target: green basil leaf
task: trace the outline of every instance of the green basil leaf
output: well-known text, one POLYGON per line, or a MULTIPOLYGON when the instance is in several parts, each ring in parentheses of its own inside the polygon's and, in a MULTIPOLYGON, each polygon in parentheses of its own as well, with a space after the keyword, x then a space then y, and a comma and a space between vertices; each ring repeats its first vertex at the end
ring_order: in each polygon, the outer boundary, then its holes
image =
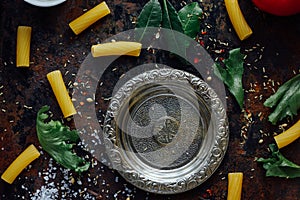
POLYGON ((163 11, 162 12, 162 25, 161 23, 162 28, 164 28, 172 30, 172 31, 167 32, 162 36, 166 38, 166 40, 165 38, 166 43, 169 47, 169 49, 172 49, 172 53, 174 53, 180 55, 180 54, 185 56, 186 54, 186 41, 182 41, 183 37, 181 38, 175 37, 178 35, 173 31, 177 31, 181 33, 184 33, 180 19, 177 12, 170 2, 166 0, 163 0, 162 7, 163 11))
POLYGON ((188 4, 185 6, 180 10, 179 10, 178 14, 181 21, 184 33, 188 36, 192 38, 195 38, 200 30, 200 17, 201 17, 203 12, 198 3, 197 2, 193 2, 193 3, 188 4))
POLYGON ((270 114, 268 118, 271 123, 276 125, 277 121, 279 121, 288 116, 293 117, 293 115, 297 115, 297 111, 299 110, 300 106, 300 74, 299 74, 294 77, 280 86, 276 93, 269 97, 264 103, 264 105, 271 108, 276 107, 274 111, 270 114))
POLYGON ((137 20, 137 24, 136 27, 139 28, 144 28, 146 29, 141 29, 135 33, 135 34, 137 41, 142 41, 142 39, 149 36, 147 31, 147 27, 159 27, 160 24, 162 20, 162 12, 160 4, 158 0, 151 0, 147 3, 146 3, 141 12, 137 20))
POLYGON ((226 84, 230 92, 233 94, 242 110, 244 98, 244 92, 242 82, 242 77, 244 70, 243 64, 244 62, 244 55, 240 53, 240 48, 237 48, 230 51, 228 59, 223 60, 224 65, 225 63, 225 68, 223 68, 220 64, 216 63, 214 66, 214 71, 216 75, 217 76, 226 84))
POLYGON ((55 121, 51 120, 49 123, 44 122, 50 117, 45 113, 49 110, 49 106, 43 106, 39 111, 37 115, 37 122, 36 126, 38 138, 40 143, 44 150, 52 156, 54 160, 66 168, 73 170, 76 172, 80 173, 88 170, 90 164, 72 152, 73 143, 77 142, 80 139, 77 130, 70 131, 69 127, 65 126, 59 121, 55 121))
POLYGON ((269 145, 272 155, 271 153, 271 158, 260 158, 256 161, 263 163, 264 170, 265 168, 266 170, 266 176, 272 176, 288 178, 295 178, 300 177, 300 166, 292 162, 284 157, 279 151, 275 144, 271 144, 269 145))
POLYGON ((182 33, 185 31, 183 31, 181 22, 177 12, 170 2, 166 0, 163 0, 163 4, 162 23, 162 27, 165 28, 177 31, 182 33))

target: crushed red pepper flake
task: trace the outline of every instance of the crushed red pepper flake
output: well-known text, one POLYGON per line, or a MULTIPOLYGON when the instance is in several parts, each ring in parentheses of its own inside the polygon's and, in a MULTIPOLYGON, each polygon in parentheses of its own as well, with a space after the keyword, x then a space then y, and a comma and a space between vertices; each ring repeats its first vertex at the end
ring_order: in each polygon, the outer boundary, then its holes
POLYGON ((194 60, 195 65, 196 64, 199 63, 200 59, 199 61, 199 58, 195 57, 194 60))

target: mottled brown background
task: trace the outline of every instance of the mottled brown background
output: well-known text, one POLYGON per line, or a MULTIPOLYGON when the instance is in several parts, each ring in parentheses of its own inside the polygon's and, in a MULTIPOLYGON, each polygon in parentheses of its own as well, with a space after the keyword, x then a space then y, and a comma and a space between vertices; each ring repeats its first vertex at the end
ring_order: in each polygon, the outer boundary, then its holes
MULTIPOLYGON (((300 64, 300 16, 282 17, 271 16, 256 9, 250 0, 240 2, 241 8, 254 33, 250 38, 242 42, 237 37, 229 21, 223 1, 210 0, 204 0, 199 3, 205 14, 200 29, 208 33, 199 33, 199 39, 213 58, 226 56, 229 50, 238 47, 247 55, 243 80, 245 91, 245 105, 246 113, 240 110, 232 95, 228 93, 228 113, 230 125, 230 138, 228 150, 221 165, 211 178, 199 187, 185 193, 165 196, 150 194, 135 188, 122 179, 117 173, 100 164, 83 175, 94 177, 101 174, 96 185, 83 181, 83 185, 74 184, 72 189, 76 191, 81 188, 86 188, 102 195, 103 199, 127 199, 122 193, 127 187, 132 190, 130 199, 226 199, 227 191, 227 172, 242 171, 244 175, 242 198, 251 200, 256 199, 288 199, 292 200, 300 198, 300 179, 289 179, 265 177, 265 172, 261 165, 254 160, 258 157, 266 157, 268 153, 267 148, 269 143, 273 142, 272 136, 273 132, 281 132, 279 124, 287 123, 287 128, 300 118, 286 119, 275 126, 270 124, 266 119, 271 110, 263 106, 263 101, 273 93, 272 88, 277 89, 278 83, 282 84, 299 72, 300 64), (250 129, 244 113, 252 116, 254 122, 250 129), (218 53, 214 50, 224 49, 224 53, 218 53), (218 40, 229 44, 221 44, 218 40), (260 118, 256 116, 261 112, 260 118)), ((36 134, 35 125, 36 114, 40 107, 46 104, 50 105, 56 119, 60 119, 61 113, 45 76, 49 72, 59 68, 62 72, 66 83, 73 83, 76 73, 89 51, 91 45, 100 42, 113 35, 129 29, 134 28, 134 22, 146 0, 106 0, 112 14, 100 20, 76 37, 68 26, 69 22, 82 14, 84 9, 89 9, 101 2, 94 0, 70 0, 60 5, 49 8, 41 8, 30 5, 21 0, 1 0, 0 5, 0 129, 0 175, 19 153, 32 143, 39 146, 36 134), (29 68, 16 68, 15 63, 16 29, 20 25, 28 25, 32 27, 31 58, 31 64, 29 68)), ((43 185, 44 179, 37 174, 48 167, 49 156, 45 153, 40 158, 32 163, 31 169, 26 169, 11 186, 0 180, 0 199, 30 199, 29 193, 33 193, 43 185)), ((103 80, 104 83, 115 80, 131 66, 135 64, 135 59, 122 59, 116 71, 109 71, 103 80)), ((281 150, 285 156, 300 165, 299 140, 281 150)), ((173 57, 164 57, 159 54, 150 54, 144 51, 139 62, 153 60, 164 62, 173 57)), ((108 102, 101 99, 99 108, 105 112, 108 102)), ((178 11, 182 6, 182 2, 172 0, 173 4, 178 11)), ((111 87, 103 88, 107 95, 111 93, 111 87)), ((57 173, 56 181, 60 182, 63 174, 57 173)), ((72 121, 66 123, 73 127, 72 121)))

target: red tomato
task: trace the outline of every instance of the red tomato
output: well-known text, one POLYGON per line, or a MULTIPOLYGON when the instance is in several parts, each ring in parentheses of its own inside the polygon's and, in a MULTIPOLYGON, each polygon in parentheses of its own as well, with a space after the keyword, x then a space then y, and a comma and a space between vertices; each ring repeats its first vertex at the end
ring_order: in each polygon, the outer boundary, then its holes
POLYGON ((255 5, 261 10, 274 15, 282 16, 286 16, 293 15, 299 13, 300 13, 300 0, 252 0, 255 5))

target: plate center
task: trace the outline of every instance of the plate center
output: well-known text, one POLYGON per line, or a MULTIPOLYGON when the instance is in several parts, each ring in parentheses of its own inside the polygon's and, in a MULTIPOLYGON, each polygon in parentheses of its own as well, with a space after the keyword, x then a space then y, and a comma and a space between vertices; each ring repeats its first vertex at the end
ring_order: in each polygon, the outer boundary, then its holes
POLYGON ((172 142, 173 138, 176 137, 179 126, 179 122, 173 117, 169 116, 166 116, 159 118, 154 124, 153 132, 155 140, 161 145, 164 146, 172 142))
POLYGON ((162 84, 149 84, 139 87, 130 97, 127 106, 121 107, 119 115, 119 128, 117 134, 120 139, 120 144, 126 152, 130 152, 133 160, 158 169, 174 169, 185 165, 195 158, 203 144, 202 143, 203 139, 207 133, 208 125, 210 121, 210 110, 193 90, 187 90, 188 86, 186 82, 182 82, 178 84, 166 82, 162 84))

